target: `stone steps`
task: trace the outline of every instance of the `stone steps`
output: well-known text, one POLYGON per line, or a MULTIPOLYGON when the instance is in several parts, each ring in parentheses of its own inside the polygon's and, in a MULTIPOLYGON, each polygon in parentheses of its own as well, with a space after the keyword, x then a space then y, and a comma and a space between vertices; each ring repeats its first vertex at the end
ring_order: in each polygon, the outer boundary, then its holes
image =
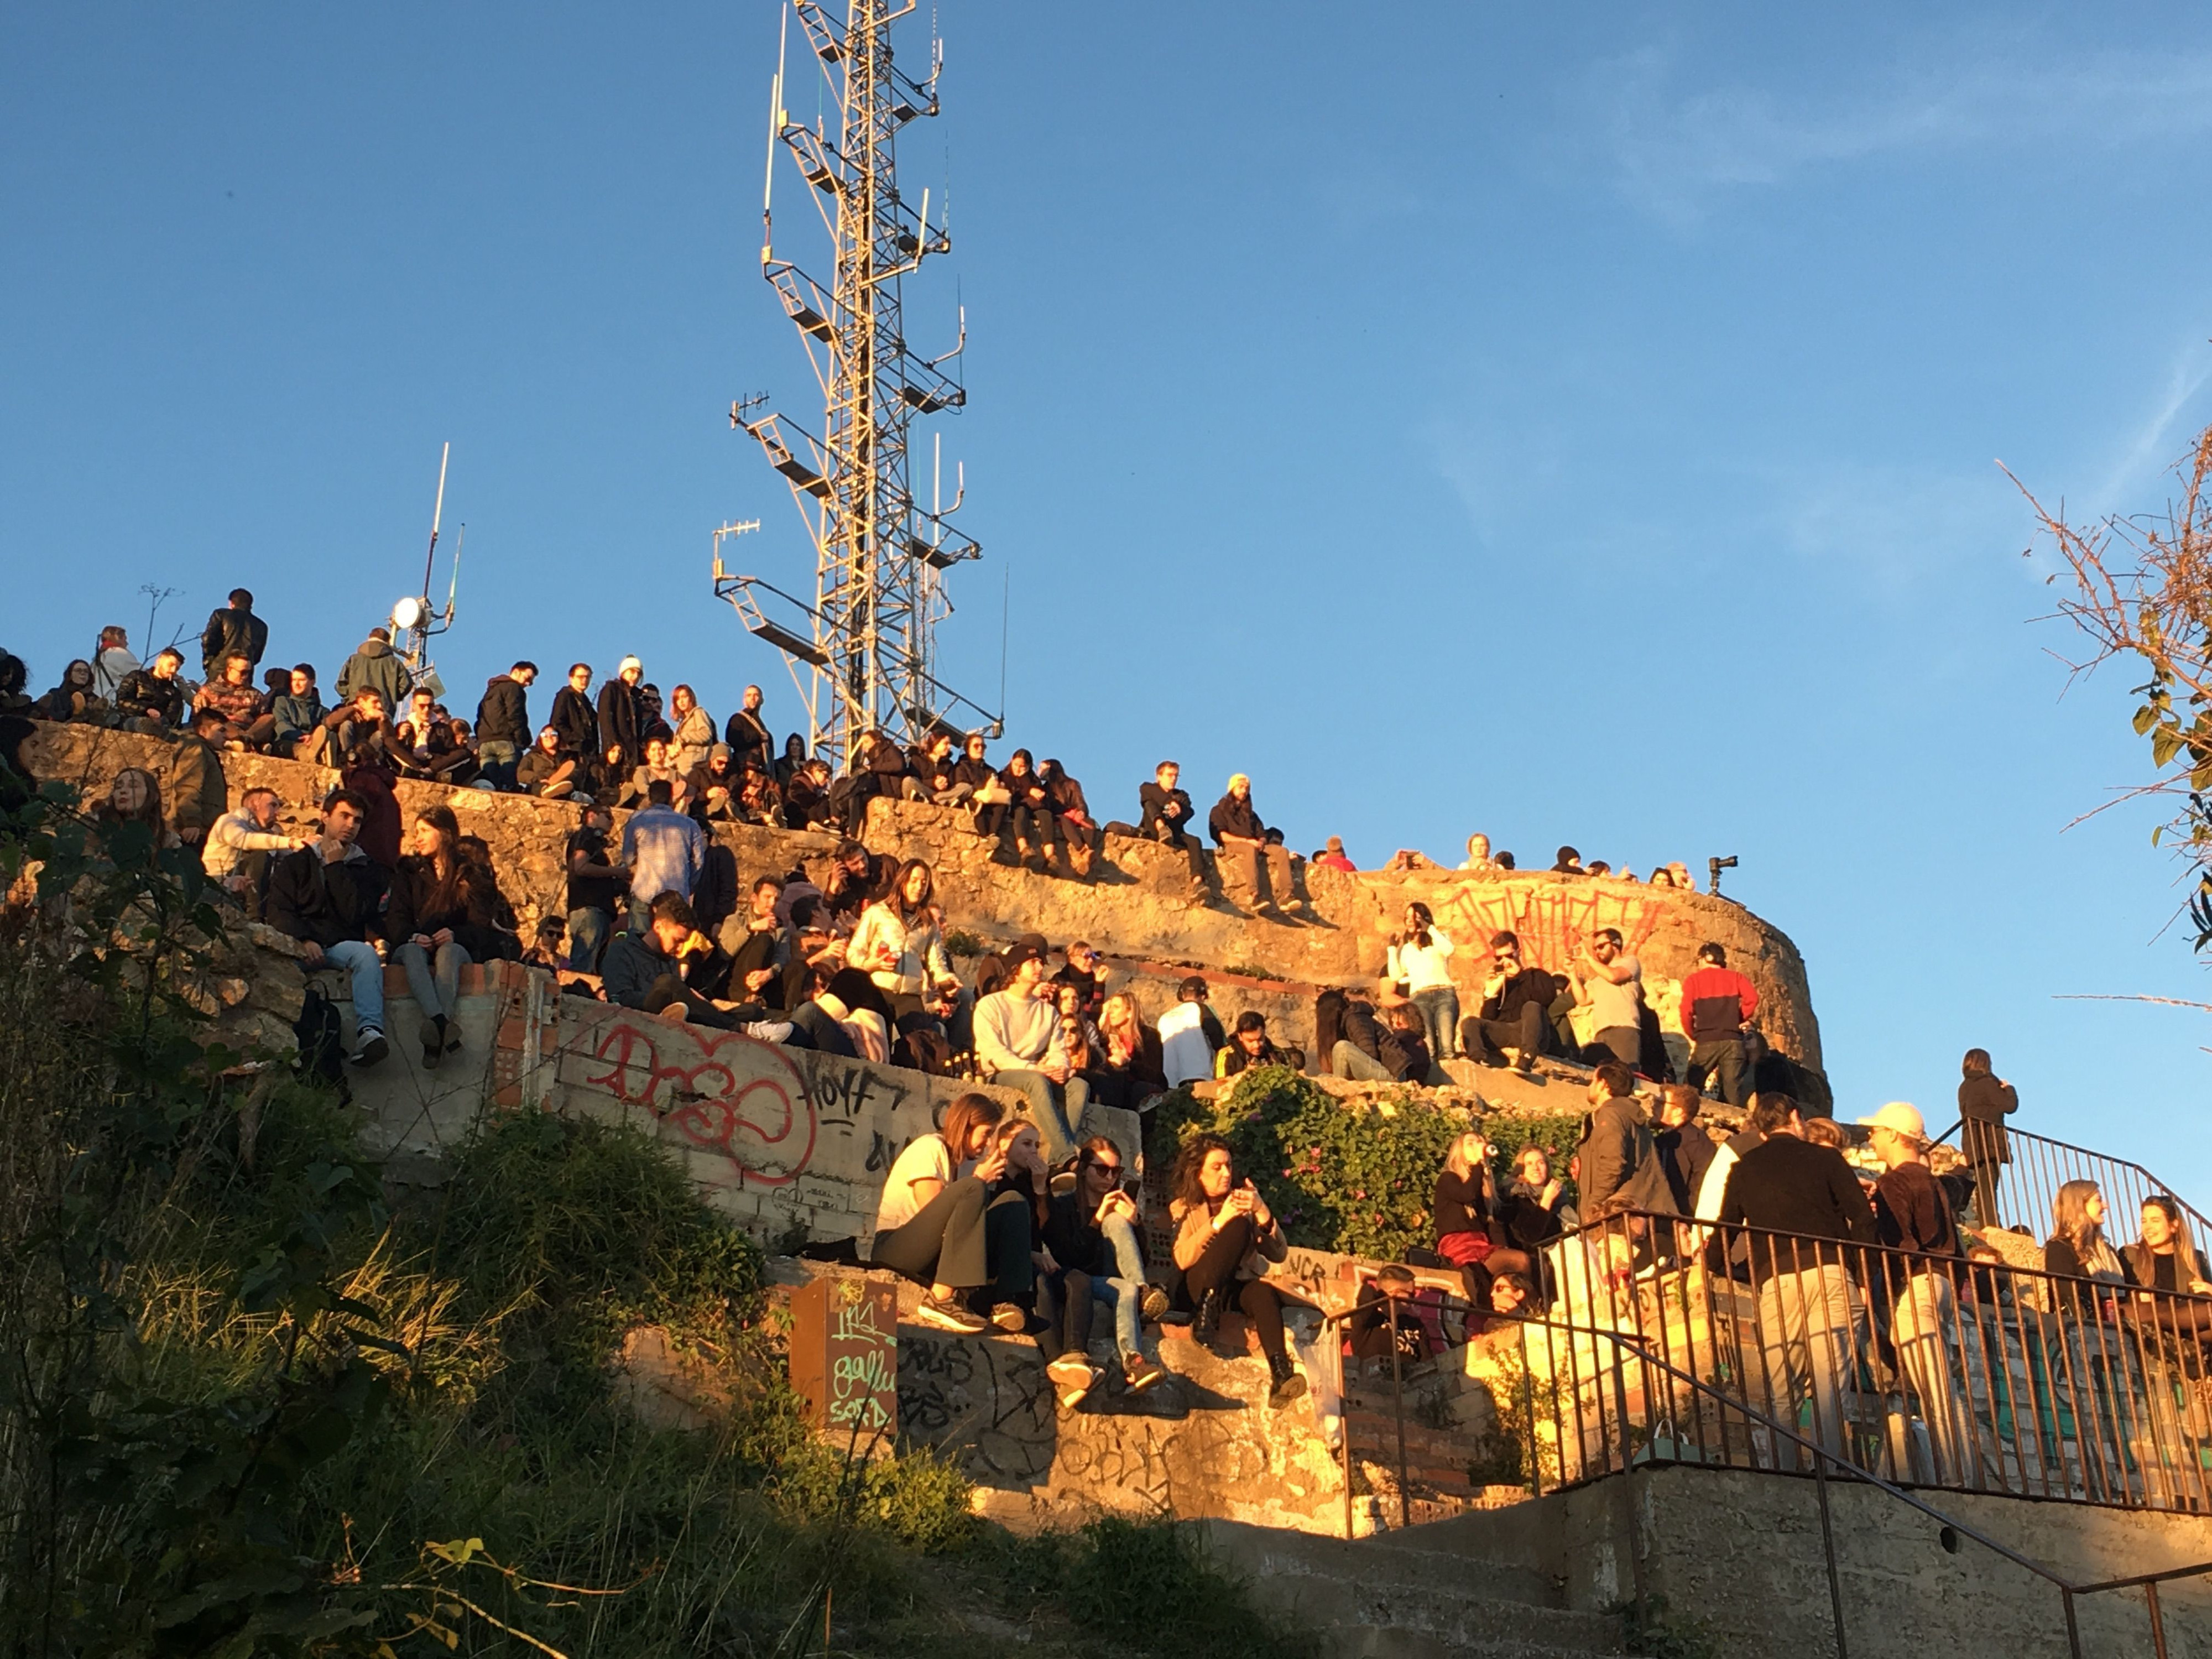
POLYGON ((1560 1583, 1526 1565, 1421 1547, 1420 1528, 1352 1541, 1216 1522, 1205 1524, 1205 1538, 1217 1561, 1250 1581, 1260 1599, 1306 1628, 1322 1632, 1336 1659, 1558 1659, 1624 1651, 1624 1627, 1617 1615, 1567 1608, 1560 1583))

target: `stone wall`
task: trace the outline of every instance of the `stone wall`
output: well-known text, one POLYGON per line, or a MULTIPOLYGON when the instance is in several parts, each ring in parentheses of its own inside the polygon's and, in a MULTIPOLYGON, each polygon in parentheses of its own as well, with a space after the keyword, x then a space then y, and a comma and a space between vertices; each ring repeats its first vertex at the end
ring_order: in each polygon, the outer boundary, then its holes
MULTIPOLYGON (((1261 915, 1212 887, 1195 899, 1182 857, 1150 842, 1113 836, 1089 878, 1031 873, 974 835, 966 812, 907 803, 875 802, 866 837, 872 848, 931 860, 948 925, 993 943, 1037 931, 1056 947, 1080 937, 1097 945, 1150 1012, 1173 1000, 1175 981, 1192 968, 1224 978, 1215 1006, 1230 1015, 1248 1006, 1263 1008, 1279 1036, 1312 1050, 1312 997, 1322 987, 1376 980, 1407 902, 1420 899, 1462 948, 1455 959, 1464 1012, 1474 1013, 1493 931, 1516 931, 1530 959, 1555 968, 1593 927, 1617 927, 1644 963, 1648 992, 1666 1020, 1701 941, 1717 940, 1760 992, 1762 1030, 1777 1049, 1816 1072, 1821 1066, 1819 1033, 1800 953, 1784 934, 1741 907, 1711 896, 1617 881, 1528 872, 1481 877, 1457 872, 1304 872, 1313 915, 1303 920, 1261 915)), ((396 787, 403 813, 442 800, 490 848, 502 889, 526 925, 562 910, 561 845, 577 819, 575 808, 532 798, 403 781, 396 787)), ((123 766, 143 766, 167 782, 176 750, 161 740, 87 726, 42 726, 25 751, 36 772, 100 793, 123 766)), ((743 878, 804 866, 819 876, 835 844, 826 835, 720 825, 715 836, 733 851, 743 878)), ((234 801, 247 787, 270 787, 287 802, 286 822, 303 826, 337 775, 325 769, 258 755, 225 756, 234 801)))

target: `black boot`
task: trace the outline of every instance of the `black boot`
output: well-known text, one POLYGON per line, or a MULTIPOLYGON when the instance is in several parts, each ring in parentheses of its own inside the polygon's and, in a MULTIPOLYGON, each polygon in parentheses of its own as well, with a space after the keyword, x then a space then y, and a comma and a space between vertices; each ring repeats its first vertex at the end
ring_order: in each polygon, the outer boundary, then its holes
POLYGON ((1307 1390, 1307 1382, 1286 1352, 1269 1356, 1269 1365, 1273 1384, 1270 1395, 1270 1405, 1279 1408, 1304 1395, 1307 1390))
POLYGON ((1222 1308, 1221 1297, 1218 1289, 1210 1289, 1203 1294, 1196 1312, 1193 1332, 1194 1340, 1202 1344, 1212 1344, 1218 1335, 1222 1308))

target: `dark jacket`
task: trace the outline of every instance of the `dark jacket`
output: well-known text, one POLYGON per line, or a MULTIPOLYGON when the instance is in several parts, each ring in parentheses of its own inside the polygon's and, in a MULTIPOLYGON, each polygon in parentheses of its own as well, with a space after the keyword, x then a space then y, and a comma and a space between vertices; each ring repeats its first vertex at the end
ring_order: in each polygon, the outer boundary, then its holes
POLYGON ((1053 1196, 1042 1231, 1042 1242, 1061 1269, 1105 1278, 1115 1277, 1117 1265, 1113 1249, 1095 1221, 1095 1210, 1084 1200, 1079 1189, 1053 1196))
POLYGON ((336 683, 338 702, 350 701, 362 689, 375 689, 384 696, 387 716, 397 721, 412 687, 412 677, 404 659, 386 641, 373 637, 365 641, 343 665, 336 683))
POLYGON ((597 751, 603 754, 607 748, 620 746, 626 764, 634 765, 641 761, 641 710, 636 691, 618 676, 609 678, 601 687, 597 703, 597 751))
POLYGON ((732 752, 732 760, 741 770, 744 755, 750 751, 757 755, 764 771, 769 767, 773 748, 772 735, 759 717, 741 707, 730 715, 724 730, 724 741, 732 752))
POLYGON ((292 742, 311 731, 323 720, 328 712, 316 692, 311 690, 306 696, 300 696, 287 693, 275 698, 271 705, 275 738, 279 742, 292 742))
POLYGON ((257 669, 265 651, 268 630, 266 623, 249 609, 239 610, 227 605, 212 612, 201 637, 204 666, 210 678, 219 678, 222 662, 233 654, 244 654, 257 669))
POLYGON ((1656 1130, 1654 1139, 1679 1212, 1686 1216, 1692 1213, 1705 1176, 1717 1156, 1718 1149, 1705 1131, 1694 1121, 1678 1127, 1666 1127, 1656 1130))
POLYGON ((527 689, 507 673, 489 678, 477 709, 475 735, 478 742, 502 742, 514 744, 518 750, 528 747, 535 740, 527 713, 527 689))
POLYGON ((596 757, 603 752, 599 741, 599 721, 589 696, 564 684, 554 698, 549 722, 556 729, 562 752, 570 757, 596 757))
POLYGON ((858 769, 874 775, 879 787, 894 793, 898 781, 908 775, 909 768, 908 755, 890 737, 882 737, 869 744, 863 752, 858 769))
POLYGON ((1548 1011, 1559 994, 1564 982, 1559 977, 1539 968, 1525 967, 1505 982, 1497 996, 1485 1000, 1479 1012, 1482 1019, 1510 1020, 1517 1018, 1522 1006, 1533 1001, 1548 1015, 1548 1011))
POLYGON ((600 966, 603 991, 608 1003, 641 1010, 653 987, 663 976, 676 974, 676 965, 655 949, 644 935, 627 928, 608 943, 600 966))
MULTIPOLYGON (((1361 998, 1346 997, 1339 1016, 1337 1036, 1372 1060, 1382 1060, 1384 1028, 1376 1018, 1372 1005, 1361 998)), ((1321 1042, 1324 1059, 1334 1041, 1324 1035, 1321 1042)))
POLYGON ((1491 1234, 1491 1217, 1480 1170, 1465 1178, 1455 1176, 1448 1169, 1439 1172, 1433 1192, 1431 1207, 1435 1235, 1439 1239, 1450 1234, 1467 1232, 1491 1234))
POLYGON ((952 775, 956 783, 963 783, 974 789, 981 789, 998 780, 998 770, 987 760, 981 761, 963 755, 956 763, 952 769, 952 775))
MULTIPOLYGON (((1877 1242, 1873 1215, 1859 1182, 1840 1152, 1790 1134, 1777 1134, 1741 1154, 1730 1173, 1717 1219, 1724 1225, 1740 1224, 1816 1240, 1872 1244, 1877 1242)), ((1834 1245, 1771 1239, 1761 1233, 1749 1239, 1752 1272, 1755 1280, 1820 1263, 1841 1263, 1845 1254, 1834 1245)))
POLYGON ((184 708, 183 689, 176 678, 160 678, 145 667, 127 674, 119 686, 116 701, 118 708, 131 717, 149 717, 169 726, 179 723, 184 708))
POLYGON ((1962 1121, 1961 1145, 1970 1164, 2009 1163, 2008 1139, 2002 1120, 2018 1110, 2018 1096, 2014 1087, 1985 1073, 1963 1079, 1958 1091, 1958 1103, 1962 1121))
POLYGON ((1179 788, 1172 791, 1164 790, 1154 780, 1139 786, 1139 827, 1147 836, 1159 836, 1164 830, 1178 835, 1188 833, 1195 811, 1188 792, 1179 788))
POLYGON ((376 930, 387 884, 386 872, 356 844, 337 863, 325 863, 317 845, 283 854, 270 867, 264 912, 268 924, 286 935, 327 947, 349 940, 364 940, 376 930))
POLYGON ((1362 1286, 1347 1324, 1347 1335, 1353 1357, 1363 1359, 1388 1358, 1395 1345, 1401 1364, 1414 1364, 1431 1357, 1431 1341, 1409 1297, 1392 1298, 1370 1282, 1362 1286))
POLYGON ((219 752, 201 738, 187 732, 178 740, 174 765, 169 777, 170 799, 168 804, 171 825, 180 836, 191 830, 209 830, 228 810, 228 781, 219 752))
POLYGON ((1608 1206, 1654 1209, 1655 1183, 1650 1177, 1657 1173, 1657 1152, 1648 1118, 1635 1096, 1612 1097, 1585 1116, 1577 1151, 1580 1161, 1577 1179, 1583 1215, 1590 1219, 1603 1214, 1608 1206))
POLYGON ((482 889, 482 876, 465 865, 458 868, 452 894, 443 902, 438 898, 435 870, 430 860, 412 854, 401 857, 391 881, 388 901, 382 933, 395 945, 405 943, 416 934, 432 935, 442 929, 451 929, 467 948, 471 932, 489 927, 492 905, 482 889))
POLYGON ((1233 836, 1256 842, 1265 840, 1266 826, 1258 817, 1249 796, 1241 802, 1232 795, 1225 794, 1212 809, 1208 822, 1209 831, 1216 846, 1224 844, 1225 838, 1233 836))

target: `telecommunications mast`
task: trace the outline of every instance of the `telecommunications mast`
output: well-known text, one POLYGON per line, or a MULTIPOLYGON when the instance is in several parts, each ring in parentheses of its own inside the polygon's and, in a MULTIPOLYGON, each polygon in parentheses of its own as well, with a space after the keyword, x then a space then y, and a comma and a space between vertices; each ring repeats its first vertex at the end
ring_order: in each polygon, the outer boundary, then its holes
POLYGON ((945 687, 935 677, 933 629, 951 610, 943 584, 951 567, 981 556, 978 543, 948 524, 964 494, 959 469, 949 506, 933 459, 930 507, 918 506, 909 471, 909 422, 964 405, 965 390, 946 370, 964 346, 964 310, 951 351, 929 359, 909 351, 902 327, 901 279, 951 247, 945 202, 909 204, 896 187, 895 137, 909 120, 937 115, 942 45, 932 40, 927 77, 918 81, 894 67, 890 26, 915 9, 915 0, 848 0, 842 25, 817 0, 791 0, 784 29, 794 15, 817 61, 836 124, 790 119, 781 60, 771 93, 762 268, 805 346, 824 399, 823 434, 819 439, 752 397, 732 404, 731 423, 758 441, 771 465, 787 480, 817 557, 816 592, 811 603, 754 576, 730 574, 720 556, 727 526, 715 537, 714 586, 750 631, 784 653, 808 714, 810 749, 841 769, 872 726, 908 743, 933 731, 1003 732, 1000 717, 945 687), (831 239, 832 268, 826 287, 774 251, 771 193, 780 151, 793 160, 831 239))

